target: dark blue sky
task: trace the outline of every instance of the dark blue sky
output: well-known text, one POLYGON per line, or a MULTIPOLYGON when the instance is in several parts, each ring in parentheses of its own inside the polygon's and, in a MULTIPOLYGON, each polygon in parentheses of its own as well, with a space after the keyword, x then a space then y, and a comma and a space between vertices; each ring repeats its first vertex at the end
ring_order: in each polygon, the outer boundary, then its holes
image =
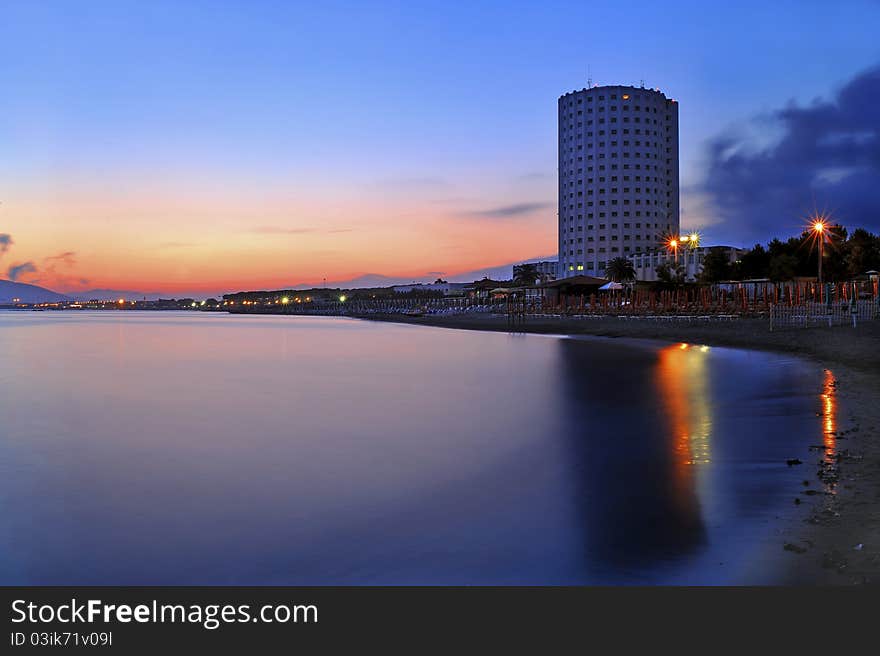
POLYGON ((449 273, 552 253, 555 246, 556 98, 586 84, 588 67, 595 83, 640 83, 659 88, 680 103, 684 227, 702 227, 709 242, 746 243, 796 231, 813 204, 834 209, 842 222, 878 225, 878 203, 861 192, 878 186, 878 94, 876 76, 864 73, 880 63, 880 3, 790 1, 721 3, 691 2, 307 2, 136 1, 42 2, 5 0, 0 28, 0 75, 4 105, 0 114, 0 233, 12 234, 16 245, 3 257, 36 262, 57 252, 76 252, 81 275, 107 285, 114 260, 108 249, 134 239, 163 249, 163 279, 153 258, 122 252, 133 273, 118 284, 198 276, 220 282, 232 273, 213 264, 235 260, 260 263, 259 281, 350 276, 365 273, 413 276, 423 270, 449 273), (835 118, 835 135, 813 131, 817 98, 835 118), (854 109, 835 114, 837 94, 849 84, 854 109), (292 248, 301 248, 302 268, 292 272, 283 266, 292 248), (832 151, 798 145, 812 139, 843 146, 832 151), (504 233, 506 242, 485 248, 494 231, 504 233), (297 242, 274 249, 280 234, 297 242), (858 134, 846 136, 850 118, 858 134))

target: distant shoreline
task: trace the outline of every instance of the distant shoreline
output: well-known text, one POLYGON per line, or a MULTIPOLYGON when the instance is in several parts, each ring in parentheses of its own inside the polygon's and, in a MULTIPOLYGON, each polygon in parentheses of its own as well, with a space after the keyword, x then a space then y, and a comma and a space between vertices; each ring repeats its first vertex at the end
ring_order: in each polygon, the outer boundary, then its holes
POLYGON ((467 330, 648 339, 785 353, 808 359, 831 371, 836 382, 835 394, 839 403, 836 450, 841 459, 834 465, 839 479, 833 494, 816 493, 825 487, 817 475, 822 457, 803 463, 803 476, 811 485, 792 491, 792 504, 797 497, 808 511, 806 517, 798 512, 791 521, 781 520, 776 530, 779 540, 778 548, 754 567, 766 583, 795 585, 880 583, 880 321, 864 322, 856 328, 841 326, 770 332, 767 319, 741 319, 713 322, 638 320, 611 317, 527 319, 512 330, 505 316, 467 315, 409 317, 401 315, 369 315, 355 317, 367 320, 467 330))

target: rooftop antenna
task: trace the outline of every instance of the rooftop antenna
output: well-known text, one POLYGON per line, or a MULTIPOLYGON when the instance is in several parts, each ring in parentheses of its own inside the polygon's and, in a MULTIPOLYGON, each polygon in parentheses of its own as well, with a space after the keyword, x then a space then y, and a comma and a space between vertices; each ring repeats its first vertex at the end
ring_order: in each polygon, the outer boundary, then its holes
POLYGON ((588 82, 587 89, 592 88, 592 83, 591 68, 589 64, 588 65, 588 82))
POLYGON ((641 88, 645 88, 645 81, 643 77, 640 81, 640 86, 641 88))

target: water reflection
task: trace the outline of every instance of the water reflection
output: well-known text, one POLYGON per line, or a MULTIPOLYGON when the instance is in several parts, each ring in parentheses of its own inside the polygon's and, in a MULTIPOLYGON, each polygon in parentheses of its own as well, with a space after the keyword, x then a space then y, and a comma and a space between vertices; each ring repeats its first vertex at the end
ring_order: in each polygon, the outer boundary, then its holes
POLYGON ((837 407, 836 390, 837 382, 831 370, 825 369, 823 373, 823 384, 820 396, 822 407, 821 415, 822 421, 823 445, 823 457, 820 463, 820 478, 825 484, 826 492, 835 493, 839 475, 837 460, 838 456, 836 447, 837 437, 837 407))
POLYGON ((660 349, 656 373, 658 390, 664 402, 676 463, 681 467, 710 463, 710 441, 713 424, 707 368, 708 346, 699 347, 684 343, 660 349))
MULTIPOLYGON (((723 582, 717 563, 745 559, 770 516, 791 505, 790 491, 803 473, 784 464, 816 430, 816 369, 763 354, 691 346, 490 334, 321 318, 258 317, 148 313, 0 313, 0 460, 3 464, 0 584, 537 584, 723 582)), ((836 414, 833 377, 828 371, 823 397, 826 444, 833 445, 836 414)))
POLYGON ((706 353, 687 354, 677 346, 662 350, 658 361, 655 349, 602 348, 577 340, 561 340, 560 349, 569 417, 567 438, 579 485, 575 490, 579 518, 584 524, 585 559, 593 568, 593 577, 600 577, 602 570, 619 572, 679 559, 707 542, 696 486, 696 475, 690 463, 707 460, 711 418, 704 365, 690 363, 706 353), (658 439, 658 433, 667 435, 669 439, 658 439))
POLYGON ((833 374, 830 370, 824 369, 823 388, 821 396, 822 404, 823 428, 823 442, 826 449, 826 455, 833 456, 836 448, 837 414, 837 407, 835 395, 837 382, 833 374))

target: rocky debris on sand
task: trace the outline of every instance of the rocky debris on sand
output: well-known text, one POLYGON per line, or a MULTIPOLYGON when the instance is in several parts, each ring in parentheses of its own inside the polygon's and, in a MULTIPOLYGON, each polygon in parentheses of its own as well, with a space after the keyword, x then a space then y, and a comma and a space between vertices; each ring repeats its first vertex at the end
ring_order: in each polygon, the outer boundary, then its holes
POLYGON ((806 547, 786 542, 783 548, 784 550, 800 554, 805 552, 809 549, 806 547))

